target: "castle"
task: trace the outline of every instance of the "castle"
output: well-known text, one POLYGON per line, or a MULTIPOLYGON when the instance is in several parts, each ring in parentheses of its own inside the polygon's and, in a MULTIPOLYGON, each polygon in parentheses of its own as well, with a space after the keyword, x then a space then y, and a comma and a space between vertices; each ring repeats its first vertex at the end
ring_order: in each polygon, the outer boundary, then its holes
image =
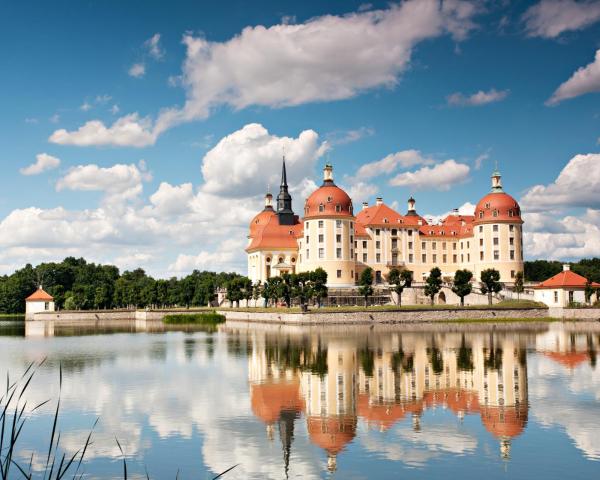
POLYGON ((439 267, 444 278, 452 278, 457 269, 467 269, 473 272, 474 280, 478 281, 483 270, 493 268, 500 272, 501 282, 513 284, 516 273, 523 270, 522 220, 520 207, 516 200, 503 191, 500 172, 493 171, 491 191, 478 202, 473 215, 460 215, 456 209, 438 224, 430 224, 416 211, 414 198, 408 199, 408 211, 404 215, 387 206, 379 196, 373 206, 363 202, 361 210, 355 213, 352 200, 346 192, 334 183, 333 168, 329 163, 324 168, 323 184, 305 200, 302 219, 292 210, 292 198, 288 190, 285 157, 283 163, 280 189, 274 208, 272 193, 266 193, 264 209, 252 219, 249 229, 247 252, 249 277, 253 283, 265 281, 271 277, 287 273, 310 271, 320 267, 328 272, 328 286, 341 288, 355 286, 362 271, 369 266, 373 269, 376 284, 384 283, 391 268, 407 269, 413 271, 415 282, 424 281, 433 267, 439 267))

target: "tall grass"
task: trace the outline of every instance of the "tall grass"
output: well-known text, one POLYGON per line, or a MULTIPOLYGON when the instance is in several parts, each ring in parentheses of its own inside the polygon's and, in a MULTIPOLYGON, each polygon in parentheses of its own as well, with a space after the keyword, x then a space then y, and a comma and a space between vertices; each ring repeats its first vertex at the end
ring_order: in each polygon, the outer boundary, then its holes
POLYGON ((190 324, 199 325, 213 325, 225 322, 226 318, 224 315, 213 312, 184 314, 174 314, 166 315, 162 321, 166 324, 175 324, 186 325, 190 324))
MULTIPOLYGON (((61 435, 59 423, 63 377, 62 363, 59 367, 59 395, 53 417, 52 429, 49 435, 48 451, 43 454, 45 458, 44 467, 40 472, 33 472, 33 466, 36 453, 32 453, 27 464, 19 463, 14 457, 21 439, 23 430, 30 415, 51 401, 45 400, 27 411, 28 402, 26 398, 26 393, 32 382, 37 371, 45 363, 45 359, 38 363, 32 362, 18 379, 12 382, 8 373, 6 379, 6 388, 0 399, 0 480, 6 480, 21 476, 26 479, 60 480, 68 477, 74 480, 80 480, 85 476, 84 461, 89 448, 92 444, 92 436, 100 418, 95 420, 82 447, 70 456, 62 450, 60 445, 61 435)), ((128 471, 125 453, 119 440, 115 438, 116 443, 123 459, 123 479, 128 480, 128 471)), ((220 478, 239 465, 235 465, 214 477, 213 480, 220 478)), ((145 470, 146 478, 150 480, 150 475, 145 470)), ((179 477, 178 471, 175 478, 179 477)))

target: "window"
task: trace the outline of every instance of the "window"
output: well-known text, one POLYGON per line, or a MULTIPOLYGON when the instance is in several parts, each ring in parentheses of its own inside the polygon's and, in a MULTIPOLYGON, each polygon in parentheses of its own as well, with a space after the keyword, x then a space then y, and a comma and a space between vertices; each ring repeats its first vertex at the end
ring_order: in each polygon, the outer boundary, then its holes
POLYGON ((309 243, 309 236, 307 235, 305 239, 306 244, 308 245, 309 243))
POLYGON ((509 225, 509 232, 514 232, 514 225, 509 225))
POLYGON ((319 243, 323 243, 324 241, 324 236, 323 234, 319 234, 318 237, 318 239, 319 243))
POLYGON ((497 210, 493 210, 493 217, 497 217, 498 216, 498 212, 497 210))
POLYGON ((437 263, 437 255, 435 254, 433 254, 433 262, 434 264, 437 263))
POLYGON ((323 220, 319 220, 318 223, 318 228, 323 228, 324 226, 324 222, 323 220))
POLYGON ((413 263, 414 258, 412 252, 410 255, 409 253, 408 259, 409 263, 413 263))
POLYGON ((362 241, 362 248, 365 249, 367 248, 367 241, 362 241))
POLYGON ((319 248, 318 252, 319 256, 320 259, 324 258, 324 248, 319 248))
POLYGON ((411 241, 409 242, 408 243, 408 249, 413 249, 413 242, 411 241))
POLYGON ((422 242, 421 248, 422 250, 426 250, 426 242, 422 242))
POLYGON ((306 260, 309 260, 310 256, 309 258, 309 249, 306 249, 306 260))
POLYGON ((352 248, 350 251, 350 258, 354 258, 354 251, 352 248))
POLYGON ((380 234, 380 229, 376 229, 375 232, 375 233, 378 237, 380 234))
POLYGON ((391 235, 393 236, 397 236, 397 229, 392 229, 391 231, 391 235))
POLYGON ((324 210, 324 206, 325 205, 321 204, 319 206, 319 212, 323 212, 324 210))
POLYGON ((341 228, 342 226, 342 221, 340 220, 336 220, 336 228, 341 228))
POLYGON ((376 241, 376 249, 380 249, 381 247, 381 243, 380 241, 376 241))
POLYGON ((470 262, 470 253, 467 253, 467 262, 470 262))
POLYGON ((329 204, 332 200, 332 197, 330 196, 327 197, 327 201, 329 204))
POLYGON ((353 230, 353 222, 350 222, 350 229, 353 230))
POLYGON ((352 234, 350 237, 350 243, 351 245, 354 244, 356 248, 356 242, 354 241, 354 237, 352 234))
POLYGON ((464 243, 462 242, 460 242, 460 245, 461 251, 464 247, 464 243))
POLYGON ((447 255, 445 254, 443 254, 443 262, 444 264, 447 263, 447 255))
POLYGON ((393 249, 397 249, 397 240, 395 237, 393 240, 392 238, 391 247, 393 249))
POLYGON ((354 248, 358 248, 358 242, 356 241, 354 241, 354 248))
POLYGON ((511 278, 515 278, 515 271, 513 270, 511 270, 511 278))
POLYGON ((412 236, 413 232, 412 230, 408 230, 408 236, 412 236))
POLYGON ((479 217, 480 219, 483 218, 484 214, 484 212, 482 211, 479 212, 479 217))
POLYGON ((336 204, 336 212, 341 212, 341 206, 340 204, 336 204))
POLYGON ((437 242, 432 242, 432 249, 435 250, 436 250, 437 244, 437 242))
POLYGON ((45 311, 49 310, 49 302, 45 302, 44 305, 44 310, 47 310, 45 311))
POLYGON ((558 291, 554 291, 554 302, 557 303, 558 303, 558 291))
POLYGON ((510 260, 515 260, 515 252, 514 250, 510 250, 510 260))
POLYGON ((427 262, 426 258, 426 254, 422 254, 422 263, 426 263, 427 262))
POLYGON ((493 245, 495 246, 499 245, 499 239, 498 237, 494 237, 493 240, 493 245))
POLYGON ((455 253, 453 256, 453 263, 457 263, 457 256, 455 253))
POLYGON ((499 250, 494 250, 494 260, 499 260, 499 250))
POLYGON ((494 224, 493 227, 493 232, 498 232, 499 226, 496 224, 494 224))
POLYGON ((464 263, 464 254, 461 254, 461 263, 464 263))
POLYGON ((446 250, 446 242, 442 242, 442 250, 446 250))
POLYGON ((381 255, 382 254, 378 253, 376 255, 376 263, 380 263, 381 261, 381 255))
POLYGON ((456 250, 457 248, 457 244, 455 241, 453 244, 453 250, 456 250))
POLYGON ((509 239, 509 243, 512 247, 514 244, 514 239, 515 238, 511 237, 509 239))
POLYGON ((471 242, 467 241, 467 249, 471 248, 470 247, 470 243, 471 242))
POLYGON ((342 241, 342 235, 340 234, 336 234, 336 241, 337 243, 341 243, 342 241))
POLYGON ((341 278, 342 276, 342 272, 341 270, 337 270, 337 278, 341 278))
POLYGON ((480 261, 483 261, 484 259, 484 253, 482 250, 480 253, 480 261))
POLYGON ((484 243, 482 237, 479 241, 480 246, 483 247, 484 243))
POLYGON ((365 253, 363 253, 363 263, 367 263, 367 254, 365 253))
POLYGON ((479 233, 483 233, 483 226, 479 226, 479 233))
POLYGON ((309 222, 307 222, 309 221, 305 222, 305 229, 308 230, 309 228, 309 222))
POLYGON ((341 259, 342 257, 342 249, 340 248, 336 248, 336 258, 341 259))

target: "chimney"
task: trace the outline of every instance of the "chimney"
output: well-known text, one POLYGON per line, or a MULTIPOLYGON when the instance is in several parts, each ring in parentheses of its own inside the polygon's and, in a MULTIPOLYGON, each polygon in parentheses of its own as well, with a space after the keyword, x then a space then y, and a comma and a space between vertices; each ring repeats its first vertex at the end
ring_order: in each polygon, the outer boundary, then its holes
POLYGON ((368 202, 363 202, 362 204, 362 208, 363 210, 368 208, 369 205, 368 202))
POLYGON ((382 197, 377 197, 376 200, 376 205, 379 206, 383 204, 383 200, 382 197))
POLYGON ((271 193, 267 193, 265 196, 265 209, 272 209, 273 203, 273 197, 271 193))
POLYGON ((333 183, 333 168, 331 164, 327 163, 325 166, 323 171, 324 175, 324 182, 329 182, 333 183))
POLYGON ((569 271, 570 269, 570 264, 563 264, 563 271, 569 271))
POLYGON ((454 216, 458 216, 459 214, 459 210, 458 208, 454 208, 452 212, 453 217, 454 216))

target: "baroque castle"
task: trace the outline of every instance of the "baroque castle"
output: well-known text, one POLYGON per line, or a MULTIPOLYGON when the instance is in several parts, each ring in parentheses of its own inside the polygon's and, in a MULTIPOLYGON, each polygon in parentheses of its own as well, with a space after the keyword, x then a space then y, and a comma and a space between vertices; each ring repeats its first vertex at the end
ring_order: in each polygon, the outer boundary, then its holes
POLYGON ((473 272, 474 280, 478 281, 483 270, 493 268, 500 272, 502 283, 513 284, 516 272, 523 271, 522 220, 520 207, 516 200, 503 191, 500 172, 493 171, 491 191, 478 202, 473 215, 460 215, 456 209, 438 224, 431 224, 417 213, 415 198, 409 198, 407 212, 402 215, 384 203, 380 196, 373 206, 363 202, 362 208, 356 213, 350 196, 334 183, 333 168, 330 164, 325 165, 323 184, 305 200, 302 218, 292 210, 292 198, 288 191, 285 157, 283 161, 280 190, 274 207, 272 193, 266 193, 264 209, 253 218, 249 227, 249 242, 246 249, 248 261, 248 275, 254 284, 285 273, 310 271, 320 267, 328 272, 328 285, 334 287, 352 287, 356 285, 361 272, 369 266, 374 270, 376 284, 384 283, 391 268, 413 270, 415 282, 424 281, 432 267, 439 267, 444 277, 452 278, 457 269, 467 269, 473 272))

